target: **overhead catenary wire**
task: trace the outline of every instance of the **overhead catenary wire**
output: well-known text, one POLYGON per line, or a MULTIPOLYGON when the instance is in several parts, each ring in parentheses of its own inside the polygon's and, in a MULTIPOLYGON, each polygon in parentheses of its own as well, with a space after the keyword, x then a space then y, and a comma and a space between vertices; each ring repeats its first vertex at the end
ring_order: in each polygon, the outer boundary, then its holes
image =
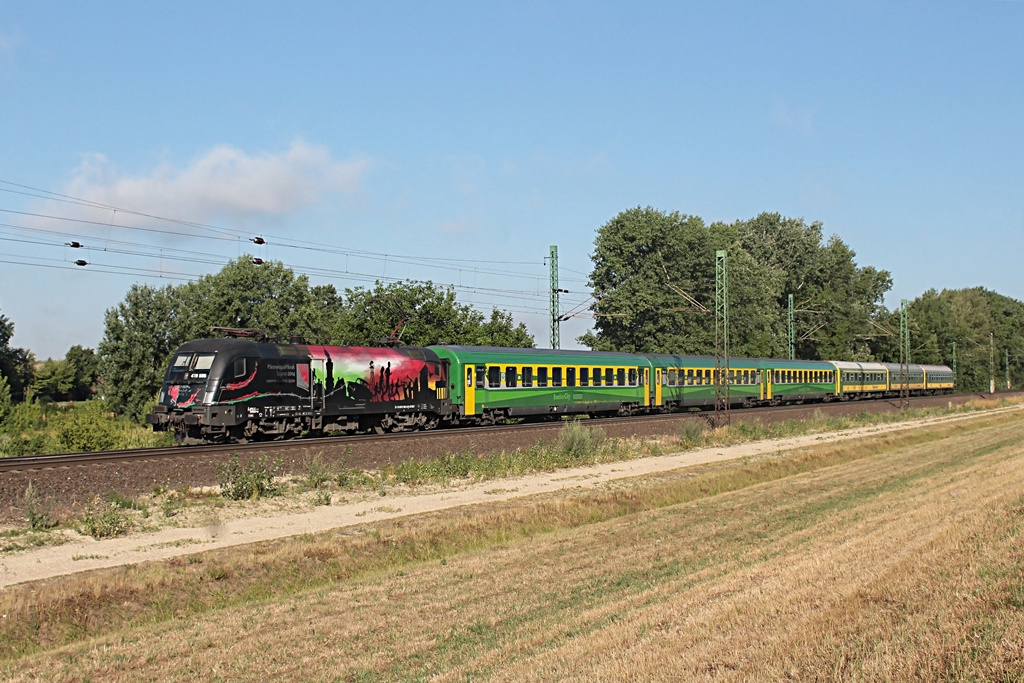
MULTIPOLYGON (((542 314, 547 311, 537 305, 549 295, 546 288, 529 289, 475 285, 477 276, 541 281, 541 274, 508 269, 508 266, 541 266, 544 261, 515 261, 407 255, 338 247, 262 233, 255 239, 251 231, 227 228, 162 216, 62 194, 0 179, 1 191, 98 211, 109 211, 200 231, 196 232, 137 224, 132 221, 94 220, 88 217, 63 215, 52 211, 27 211, 0 207, 0 212, 31 218, 36 222, 50 221, 59 222, 61 229, 0 223, 7 236, 0 236, 3 241, 104 253, 114 256, 217 266, 231 257, 218 258, 212 251, 150 244, 111 237, 111 230, 163 236, 180 240, 210 240, 222 244, 250 241, 262 247, 264 262, 268 257, 264 249, 269 247, 345 256, 345 270, 277 261, 300 274, 334 281, 430 283, 474 296, 468 303, 499 308, 512 312, 542 314), (458 282, 445 282, 439 278, 416 276, 390 277, 347 267, 350 259, 398 263, 422 269, 459 273, 458 282), (33 234, 60 238, 59 244, 31 238, 33 234), (83 228, 104 229, 105 237, 91 233, 83 228), (467 276, 473 277, 474 284, 464 283, 467 276)), ((157 269, 88 261, 85 268, 73 265, 74 261, 7 254, 17 259, 2 262, 16 265, 67 269, 183 280, 199 279, 203 274, 168 273, 164 268, 157 269)), ((590 300, 573 302, 573 310, 590 300)), ((569 279, 576 284, 584 280, 569 279)))

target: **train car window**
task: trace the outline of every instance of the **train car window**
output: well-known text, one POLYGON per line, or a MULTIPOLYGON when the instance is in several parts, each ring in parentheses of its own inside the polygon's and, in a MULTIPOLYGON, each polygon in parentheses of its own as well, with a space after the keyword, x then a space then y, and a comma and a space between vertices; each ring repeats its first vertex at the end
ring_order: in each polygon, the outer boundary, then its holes
POLYGON ((505 370, 505 386, 508 387, 513 388, 517 386, 517 368, 514 366, 508 366, 505 370))
POLYGON ((593 382, 593 386, 601 386, 601 368, 594 367, 592 372, 593 382))
POLYGON ((686 370, 686 375, 685 384, 691 386, 695 385, 694 370, 692 369, 686 370))
POLYGON ((467 367, 466 374, 467 375, 466 380, 466 387, 473 387, 473 367, 467 367))
POLYGON ((620 368, 616 370, 616 378, 615 382, 617 386, 624 386, 626 383, 626 379, 625 370, 620 368))
POLYGON ((604 384, 607 386, 613 386, 614 382, 614 370, 611 368, 605 368, 604 379, 604 384))
POLYGON ((234 377, 239 378, 244 377, 246 373, 246 359, 242 358, 243 359, 235 359, 233 366, 234 377))
POLYGON ((533 383, 533 367, 522 367, 522 387, 532 387, 533 383))
POLYGON ((187 368, 189 361, 191 358, 191 354, 180 354, 176 356, 172 364, 172 367, 182 369, 187 368))
POLYGON ((552 367, 552 386, 558 387, 562 385, 562 367, 552 367))
POLYGON ((584 368, 579 369, 579 386, 589 386, 589 368, 584 368))
POLYGON ((678 370, 671 367, 668 371, 668 386, 674 386, 677 384, 678 370))
POLYGON ((566 369, 566 386, 572 387, 576 386, 576 368, 571 367, 566 369))
POLYGON ((484 388, 485 386, 484 380, 485 380, 485 367, 476 367, 476 384, 477 388, 484 388))
POLYGON ((629 386, 637 386, 638 382, 638 371, 634 368, 629 368, 629 386))
POLYGON ((496 366, 490 366, 487 370, 489 388, 495 388, 501 386, 500 368, 496 366))
POLYGON ((201 353, 196 355, 193 365, 193 369, 198 370, 207 370, 211 367, 216 354, 203 354, 201 353))
POLYGON ((537 386, 542 387, 548 387, 548 367, 539 367, 537 370, 537 386))

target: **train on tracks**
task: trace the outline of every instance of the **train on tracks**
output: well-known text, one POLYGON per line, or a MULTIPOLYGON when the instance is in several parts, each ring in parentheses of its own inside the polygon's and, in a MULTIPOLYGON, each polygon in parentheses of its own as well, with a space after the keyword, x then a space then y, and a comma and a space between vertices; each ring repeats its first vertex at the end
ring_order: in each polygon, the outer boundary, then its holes
POLYGON ((227 337, 186 342, 174 352, 155 409, 145 419, 158 431, 173 431, 178 442, 232 443, 336 432, 397 432, 450 426, 499 424, 511 418, 543 419, 566 415, 608 416, 713 409, 726 384, 731 408, 951 393, 955 387, 953 372, 947 366, 738 358, 730 357, 727 370, 719 367, 716 357, 441 345, 424 347, 363 347, 273 343, 250 338, 227 337))

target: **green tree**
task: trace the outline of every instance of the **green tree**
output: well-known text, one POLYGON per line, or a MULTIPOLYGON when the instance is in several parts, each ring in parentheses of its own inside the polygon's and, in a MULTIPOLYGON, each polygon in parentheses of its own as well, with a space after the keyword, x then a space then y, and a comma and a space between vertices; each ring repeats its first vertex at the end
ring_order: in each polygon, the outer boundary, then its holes
POLYGON ((89 399, 93 393, 93 388, 98 378, 99 359, 94 350, 77 345, 70 347, 65 356, 65 362, 73 369, 73 383, 70 392, 71 400, 80 401, 89 399))
POLYGON ((319 335, 320 331, 311 327, 307 318, 315 312, 317 316, 315 324, 324 325, 323 318, 331 314, 340 315, 340 310, 316 311, 315 304, 324 302, 329 306, 339 306, 340 300, 327 289, 319 288, 320 302, 311 300, 308 278, 303 275, 296 277, 293 271, 279 262, 268 261, 258 265, 253 264, 250 257, 246 256, 229 263, 218 273, 207 275, 179 287, 174 294, 182 314, 178 319, 180 336, 185 339, 196 339, 210 336, 210 327, 257 328, 286 340, 293 334, 319 335))
POLYGON ((0 374, 5 377, 11 393, 12 401, 19 402, 24 400, 26 391, 29 387, 33 375, 34 357, 28 349, 16 348, 9 345, 14 333, 14 323, 0 313, 0 374))
POLYGON ((777 213, 762 213, 752 219, 735 223, 738 240, 743 248, 765 272, 767 285, 771 288, 779 334, 786 343, 779 351, 788 352, 788 331, 784 328, 788 310, 788 295, 794 295, 796 336, 795 345, 796 357, 804 359, 868 360, 873 358, 871 342, 880 332, 876 324, 888 315, 882 300, 892 284, 890 274, 871 267, 859 267, 855 261, 855 253, 836 235, 824 242, 822 223, 816 222, 809 225, 802 219, 784 217, 777 213))
MULTIPOLYGON (((1024 380, 1024 303, 980 287, 955 290, 929 290, 907 304, 910 329, 910 358, 912 362, 951 365, 953 344, 957 346, 957 373, 958 387, 966 391, 988 391, 991 376, 995 376, 997 388, 1004 389, 1006 372, 1004 360, 1009 355, 1011 384, 1018 388, 1024 380), (994 364, 990 353, 990 334, 995 352, 994 364)), ((879 355, 891 362, 899 362, 899 346, 897 338, 889 338, 880 345, 879 355)), ((890 313, 890 326, 898 330, 900 313, 896 310, 890 313)))
POLYGON ((184 339, 179 331, 179 305, 171 287, 156 288, 146 285, 133 285, 122 303, 106 311, 104 336, 98 348, 100 359, 99 371, 102 391, 113 411, 138 419, 148 411, 162 383, 167 363, 172 352, 184 339))
POLYGON ((74 385, 75 375, 74 367, 66 361, 56 361, 52 359, 46 359, 36 371, 31 386, 33 400, 44 401, 59 401, 65 399, 74 385))
POLYGON ((579 337, 580 342, 594 349, 639 352, 709 354, 715 351, 715 251, 724 249, 729 253, 730 285, 731 354, 763 356, 778 352, 778 322, 771 296, 773 290, 766 274, 738 242, 737 227, 718 223, 708 227, 699 217, 638 207, 620 213, 598 230, 592 257, 594 265, 590 278, 594 299, 595 331, 579 337))
POLYGON ((5 377, 0 372, 0 424, 2 424, 10 412, 12 406, 11 393, 9 385, 5 377))
POLYGON ((402 342, 409 345, 450 344, 496 345, 518 347, 533 347, 534 341, 523 324, 515 325, 510 314, 494 308, 489 319, 472 306, 458 303, 453 289, 441 287, 429 282, 398 282, 386 284, 377 281, 373 289, 357 288, 346 290, 346 316, 342 325, 344 329, 343 343, 355 345, 372 345, 380 343, 397 330, 402 342))

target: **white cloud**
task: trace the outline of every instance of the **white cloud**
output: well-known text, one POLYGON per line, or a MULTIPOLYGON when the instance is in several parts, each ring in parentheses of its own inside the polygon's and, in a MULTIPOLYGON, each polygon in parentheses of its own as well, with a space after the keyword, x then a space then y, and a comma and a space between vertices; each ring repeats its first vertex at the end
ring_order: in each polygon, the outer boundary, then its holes
POLYGON ((163 216, 195 221, 202 221, 224 216, 242 217, 255 215, 281 216, 313 204, 329 193, 354 194, 369 166, 369 160, 335 161, 325 147, 297 141, 285 153, 250 155, 227 144, 217 145, 187 168, 179 169, 164 163, 146 175, 122 177, 103 155, 89 155, 77 169, 67 191, 68 195, 89 201, 163 216))
POLYGON ((205 222, 225 218, 241 219, 262 216, 282 216, 312 205, 329 193, 355 194, 369 166, 367 158, 336 162, 325 147, 297 141, 284 153, 263 153, 252 155, 228 145, 217 145, 184 168, 162 163, 147 174, 131 176, 120 174, 103 154, 89 154, 74 172, 65 194, 88 201, 154 215, 194 222, 205 222))

